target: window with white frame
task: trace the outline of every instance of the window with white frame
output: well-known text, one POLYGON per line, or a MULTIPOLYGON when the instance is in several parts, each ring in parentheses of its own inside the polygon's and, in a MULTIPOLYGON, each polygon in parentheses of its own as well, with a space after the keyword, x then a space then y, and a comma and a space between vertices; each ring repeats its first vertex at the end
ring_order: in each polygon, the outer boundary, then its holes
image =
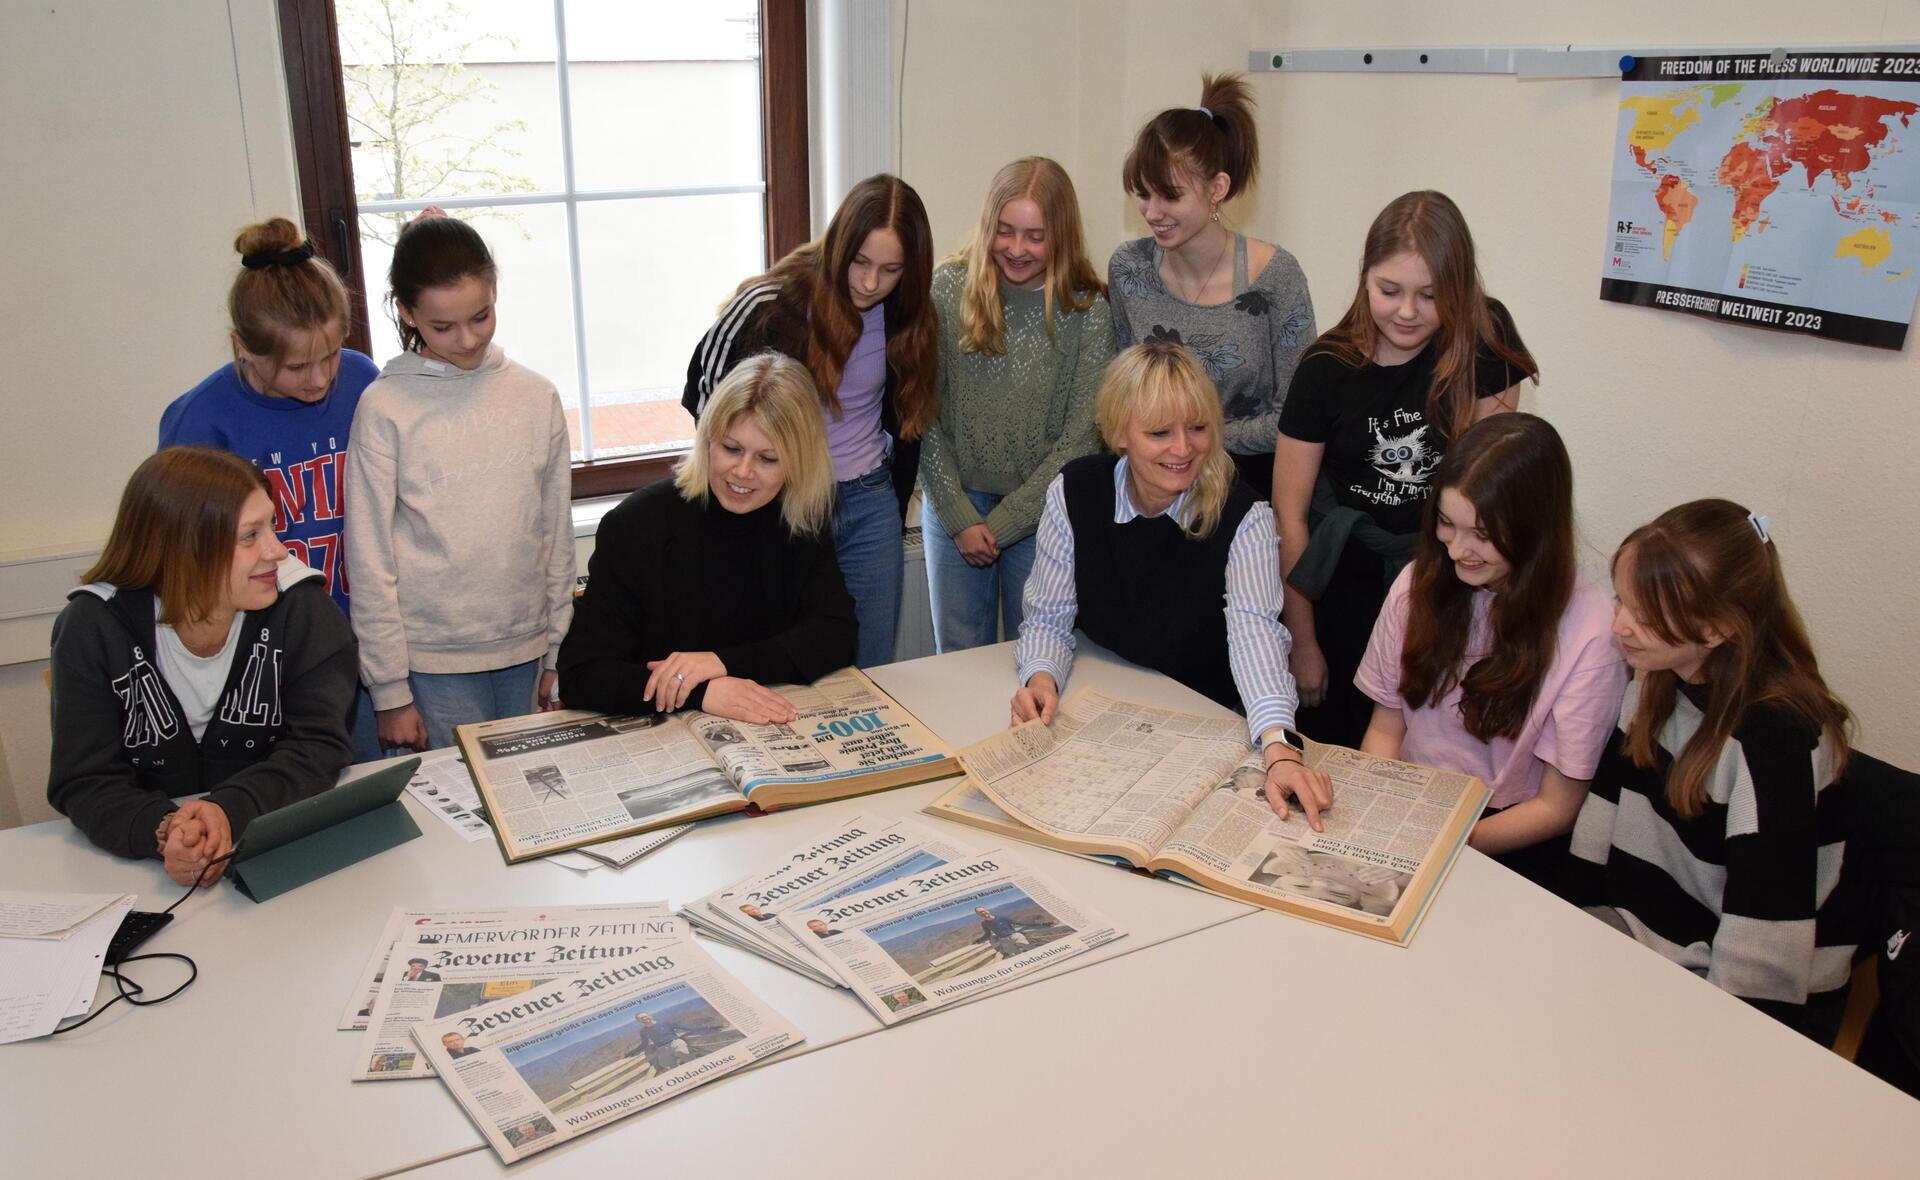
POLYGON ((343 88, 360 258, 355 277, 366 297, 374 359, 384 361, 400 348, 385 307, 385 271, 398 227, 430 205, 467 219, 486 237, 500 268, 498 340, 509 356, 552 380, 562 392, 576 460, 586 462, 684 448, 693 426, 678 402, 692 348, 736 283, 767 264, 761 2, 751 0, 335 0, 339 77, 343 88))

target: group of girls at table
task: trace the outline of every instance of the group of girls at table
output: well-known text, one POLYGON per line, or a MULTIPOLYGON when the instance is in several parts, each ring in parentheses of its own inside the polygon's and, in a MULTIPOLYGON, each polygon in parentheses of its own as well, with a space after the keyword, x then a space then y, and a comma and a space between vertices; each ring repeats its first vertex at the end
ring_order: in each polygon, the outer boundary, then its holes
POLYGON ((452 726, 558 704, 620 713, 693 708, 761 724, 795 717, 776 686, 893 658, 908 498, 918 484, 937 646, 945 652, 1017 636, 1011 721, 1051 723, 1071 679, 1076 631, 1245 715, 1279 822, 1311 823, 1339 803, 1326 776, 1305 767, 1294 733, 1481 777, 1494 792, 1470 842, 1728 990, 1812 1031, 1846 982, 1850 950, 1828 906, 1837 872, 1849 714, 1823 683, 1764 518, 1720 499, 1672 507, 1626 537, 1613 556, 1611 592, 1579 569, 1569 453, 1547 420, 1515 411, 1538 368, 1510 312, 1484 292, 1465 218, 1444 194, 1413 191, 1388 203, 1365 236, 1350 304, 1319 334, 1302 269, 1285 249, 1231 231, 1221 212, 1255 180, 1258 155, 1251 95, 1231 75, 1205 79, 1200 104, 1161 112, 1142 128, 1119 173, 1151 233, 1114 251, 1103 283, 1087 255, 1074 186, 1054 161, 1024 157, 999 170, 965 244, 936 267, 925 208, 907 182, 882 174, 853 186, 820 237, 742 283, 693 350, 684 396, 697 437, 673 479, 636 491, 601 521, 585 592, 575 600, 566 425, 553 384, 509 360, 494 339, 499 275, 480 235, 453 217, 423 215, 398 237, 388 301, 405 349, 382 369, 343 346, 349 307, 339 278, 284 219, 245 230, 230 303, 233 360, 165 409, 158 452, 133 474, 104 553, 55 625, 51 801, 99 845, 126 856, 156 856, 183 883, 212 872, 253 816, 329 785, 350 760, 450 744, 452 726))

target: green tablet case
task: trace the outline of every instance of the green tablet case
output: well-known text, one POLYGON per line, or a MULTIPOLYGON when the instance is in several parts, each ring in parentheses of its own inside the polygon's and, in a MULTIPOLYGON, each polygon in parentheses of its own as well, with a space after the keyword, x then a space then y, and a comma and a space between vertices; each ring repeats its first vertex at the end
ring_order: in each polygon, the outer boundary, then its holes
POLYGON ((410 840, 422 833, 397 796, 419 765, 418 758, 406 760, 259 818, 247 829, 229 872, 239 891, 258 904, 410 840))

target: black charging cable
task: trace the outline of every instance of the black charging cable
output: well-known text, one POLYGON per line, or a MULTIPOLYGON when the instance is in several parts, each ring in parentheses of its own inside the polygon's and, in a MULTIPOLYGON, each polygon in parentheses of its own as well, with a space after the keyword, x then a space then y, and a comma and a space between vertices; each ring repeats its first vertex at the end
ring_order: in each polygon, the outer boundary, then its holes
MULTIPOLYGON (((134 1006, 150 1006, 163 1003, 180 995, 197 980, 197 964, 187 955, 170 952, 150 952, 124 958, 112 966, 103 968, 102 975, 114 980, 118 994, 84 1018, 72 1024, 57 1028, 49 1035, 57 1035, 83 1027, 123 1000, 134 1006), (129 963, 171 958, 185 964, 189 972, 187 979, 169 992, 153 998, 141 998, 147 989, 117 969, 129 963)), ((161 912, 169 915, 196 892, 207 879, 207 872, 229 860, 234 855, 231 851, 225 855, 214 859, 181 897, 161 912)))

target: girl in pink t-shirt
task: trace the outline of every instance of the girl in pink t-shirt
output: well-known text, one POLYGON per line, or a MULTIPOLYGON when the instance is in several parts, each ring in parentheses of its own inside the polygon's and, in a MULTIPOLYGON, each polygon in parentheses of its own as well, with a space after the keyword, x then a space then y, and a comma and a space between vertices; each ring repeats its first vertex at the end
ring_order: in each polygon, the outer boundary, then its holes
POLYGON ((1416 557, 1393 584, 1354 683, 1377 704, 1361 746, 1368 753, 1473 774, 1494 790, 1489 807, 1470 835, 1470 844, 1544 885, 1555 879, 1569 833, 1618 716, 1628 673, 1610 637, 1613 607, 1608 596, 1578 574, 1572 523, 1572 474, 1565 446, 1549 423, 1528 413, 1497 414, 1473 426, 1452 445, 1436 474, 1416 557))

